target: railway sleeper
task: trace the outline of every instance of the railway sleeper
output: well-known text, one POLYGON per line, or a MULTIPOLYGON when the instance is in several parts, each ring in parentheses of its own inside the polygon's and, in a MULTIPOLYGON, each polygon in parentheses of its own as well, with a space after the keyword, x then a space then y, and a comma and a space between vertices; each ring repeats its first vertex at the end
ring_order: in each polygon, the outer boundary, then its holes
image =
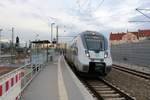
POLYGON ((112 90, 113 91, 98 91, 98 93, 103 94, 105 94, 116 93, 116 92, 112 90))
POLYGON ((104 100, 126 100, 126 99, 122 97, 120 98, 107 98, 104 100))
POLYGON ((96 86, 106 86, 106 85, 98 83, 92 83, 92 82, 89 84, 96 86))
POLYGON ((92 86, 95 88, 107 88, 109 87, 104 85, 102 86, 96 85, 98 86, 92 86))
POLYGON ((108 88, 95 88, 95 90, 100 91, 111 91, 113 89, 106 87, 108 88))
POLYGON ((120 98, 121 97, 120 94, 116 93, 117 94, 100 94, 102 97, 107 98, 120 98))

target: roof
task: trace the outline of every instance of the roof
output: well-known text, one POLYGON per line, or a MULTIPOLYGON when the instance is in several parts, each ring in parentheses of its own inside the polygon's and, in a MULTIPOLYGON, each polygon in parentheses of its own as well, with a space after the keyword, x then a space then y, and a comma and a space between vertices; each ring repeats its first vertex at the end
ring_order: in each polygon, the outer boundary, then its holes
POLYGON ((138 32, 128 32, 131 33, 137 36, 138 34, 138 32))
POLYGON ((140 34, 140 36, 145 37, 149 37, 150 35, 150 30, 139 30, 140 34))
MULTIPOLYGON (((140 33, 139 36, 142 37, 150 37, 150 30, 138 30, 140 31, 136 32, 127 32, 130 33, 131 33, 137 36, 138 36, 138 33, 139 32, 140 33)), ((121 40, 124 35, 126 34, 128 34, 123 32, 121 33, 111 33, 110 36, 110 40, 121 40)))
POLYGON ((122 38, 126 33, 111 33, 110 36, 110 40, 121 40, 122 38))
POLYGON ((48 40, 41 40, 43 41, 37 40, 39 41, 33 41, 30 43, 50 43, 50 41, 48 40))

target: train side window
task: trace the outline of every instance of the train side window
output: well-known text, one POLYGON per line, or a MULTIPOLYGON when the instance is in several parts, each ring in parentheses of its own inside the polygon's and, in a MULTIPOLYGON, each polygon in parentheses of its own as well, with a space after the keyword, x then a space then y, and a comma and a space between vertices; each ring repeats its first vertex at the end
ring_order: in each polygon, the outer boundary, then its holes
POLYGON ((71 46, 71 52, 73 56, 74 54, 74 42, 71 46))
POLYGON ((75 43, 77 42, 73 43, 71 47, 72 49, 72 55, 76 55, 77 57, 78 53, 77 43, 75 43))
POLYGON ((77 42, 76 40, 74 47, 75 45, 75 55, 77 56, 78 55, 78 51, 77 42))
POLYGON ((78 54, 78 49, 79 48, 75 47, 75 53, 76 57, 78 54))

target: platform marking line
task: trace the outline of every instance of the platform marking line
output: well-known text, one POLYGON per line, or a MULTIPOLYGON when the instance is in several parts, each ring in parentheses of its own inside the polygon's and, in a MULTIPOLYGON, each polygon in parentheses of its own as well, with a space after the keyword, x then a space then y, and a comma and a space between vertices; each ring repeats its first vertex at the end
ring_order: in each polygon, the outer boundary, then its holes
POLYGON ((70 73, 72 78, 73 78, 73 80, 75 83, 77 87, 78 87, 82 94, 85 100, 95 100, 93 97, 87 90, 83 84, 83 83, 80 82, 80 81, 75 75, 69 67, 64 58, 63 56, 63 60, 67 68, 70 73))
POLYGON ((60 61, 61 57, 60 55, 58 62, 58 81, 59 95, 59 99, 62 100, 68 100, 68 97, 66 89, 63 78, 62 73, 60 62, 61 63, 60 61))

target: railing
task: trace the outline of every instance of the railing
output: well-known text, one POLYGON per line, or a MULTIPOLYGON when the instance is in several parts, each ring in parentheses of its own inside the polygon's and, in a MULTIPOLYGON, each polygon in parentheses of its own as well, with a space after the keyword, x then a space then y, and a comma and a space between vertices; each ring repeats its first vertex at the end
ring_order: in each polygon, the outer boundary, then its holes
POLYGON ((8 73, 4 74, 5 75, 0 76, 0 100, 18 100, 21 96, 21 94, 24 90, 34 78, 35 77, 37 76, 39 72, 43 69, 47 62, 52 61, 53 55, 54 57, 54 52, 53 48, 49 48, 42 46, 40 45, 42 44, 35 44, 35 48, 34 46, 31 50, 31 53, 27 55, 26 53, 22 56, 24 57, 17 55, 19 56, 15 56, 11 57, 10 55, 6 56, 1 59, 0 60, 3 63, 0 63, 0 67, 1 66, 5 68, 15 68, 17 65, 17 68, 8 73), (23 60, 25 62, 21 63, 19 62, 23 60))
POLYGON ((45 65, 43 64, 33 64, 29 63, 12 71, 8 73, 1 76, 0 77, 0 100, 16 100, 20 98, 21 94, 24 90, 29 84, 38 73, 43 69, 45 65))

